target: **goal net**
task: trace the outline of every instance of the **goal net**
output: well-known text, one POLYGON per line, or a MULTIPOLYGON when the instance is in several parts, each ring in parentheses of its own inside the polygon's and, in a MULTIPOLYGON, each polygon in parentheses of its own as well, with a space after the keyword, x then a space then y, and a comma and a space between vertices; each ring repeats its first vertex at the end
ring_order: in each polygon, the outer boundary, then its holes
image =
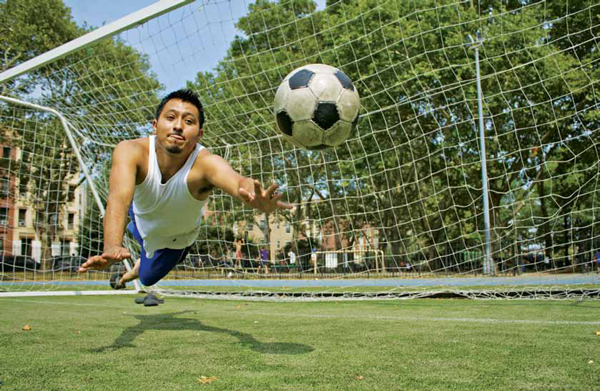
MULTIPOLYGON (((159 100, 170 91, 185 87, 199 93, 207 116, 202 144, 229 161, 234 170, 267 184, 276 181, 295 210, 263 215, 216 189, 205 209, 202 229, 186 260, 154 288, 164 293, 220 297, 411 297, 457 295, 472 297, 597 297, 600 265, 599 191, 600 11, 599 1, 407 1, 393 0, 341 1, 283 0, 279 1, 201 0, 152 19, 0 84, 0 95, 54 109, 66 119, 75 149, 57 115, 5 100, 0 105, 2 157, 0 191, 0 291, 20 291, 109 290, 108 276, 124 268, 84 274, 73 273, 73 264, 102 251, 102 205, 106 202, 111 153, 119 141, 150 135, 153 115, 159 100), (361 110, 356 132, 340 147, 321 151, 299 150, 278 135, 272 110, 275 91, 289 71, 310 63, 332 64, 351 78, 361 97, 361 110), (79 149, 86 176, 74 150, 79 149)), ((127 242, 136 255, 135 240, 127 242)))

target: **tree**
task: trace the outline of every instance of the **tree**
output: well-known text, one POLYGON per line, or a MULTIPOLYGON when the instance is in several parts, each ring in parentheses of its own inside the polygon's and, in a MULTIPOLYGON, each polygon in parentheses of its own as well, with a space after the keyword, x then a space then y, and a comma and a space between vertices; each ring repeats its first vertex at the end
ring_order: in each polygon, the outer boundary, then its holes
MULTIPOLYGON (((574 222, 589 228, 589 219, 562 217, 580 215, 593 208, 596 151, 587 146, 598 144, 598 96, 593 87, 600 76, 594 36, 598 28, 596 6, 590 6, 588 12, 575 12, 587 6, 587 2, 487 1, 477 4, 435 0, 418 2, 363 0, 329 2, 326 9, 316 12, 314 2, 303 1, 280 3, 258 0, 236 26, 244 33, 233 41, 227 56, 213 73, 200 73, 191 85, 199 89, 209 103, 214 144, 236 145, 236 162, 242 171, 261 174, 264 181, 276 178, 286 185, 291 200, 299 206, 295 213, 282 215, 293 223, 295 232, 301 230, 303 221, 319 221, 322 226, 332 223, 339 241, 342 235, 352 241, 352 234, 365 225, 377 227, 381 240, 397 258, 415 256, 438 262, 449 254, 483 248, 483 201, 474 52, 465 42, 465 36, 481 31, 485 38, 480 50, 490 203, 494 252, 500 253, 503 239, 527 234, 534 224, 549 249, 553 247, 551 229, 560 221, 565 233, 574 222), (355 83, 361 95, 364 116, 359 123, 359 135, 334 150, 322 152, 290 150, 277 139, 270 107, 275 88, 289 71, 308 62, 321 62, 340 67, 355 83), (575 36, 582 39, 582 46, 568 39, 575 36), (581 22, 578 32, 567 29, 581 22), (564 167, 553 163, 577 161, 564 167)), ((567 246, 569 238, 554 238, 567 246)))
MULTIPOLYGON (((8 0, 0 3, 0 72, 4 71, 50 50, 79 36, 80 32, 75 23, 72 23, 70 9, 60 0, 8 0)), ((16 80, 0 85, 0 95, 22 95, 32 92, 40 80, 47 76, 51 68, 28 74, 24 79, 16 80)))

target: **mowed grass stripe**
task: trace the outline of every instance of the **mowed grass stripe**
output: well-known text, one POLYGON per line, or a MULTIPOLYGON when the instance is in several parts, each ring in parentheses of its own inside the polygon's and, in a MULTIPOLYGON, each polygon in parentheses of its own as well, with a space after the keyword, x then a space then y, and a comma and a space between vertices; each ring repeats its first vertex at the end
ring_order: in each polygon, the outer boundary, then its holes
MULTIPOLYGON (((291 313, 281 312, 283 311, 271 312, 251 310, 245 311, 245 315, 251 314, 255 315, 281 317, 281 316, 292 317, 302 317, 320 319, 344 319, 360 321, 399 321, 422 322, 445 322, 507 324, 572 325, 596 325, 600 326, 600 321, 555 320, 533 319, 512 319, 490 318, 459 317, 395 316, 383 316, 364 313, 360 315, 303 313, 295 310, 291 313)), ((33 301, 29 299, 7 298, 6 300, 36 305, 39 303, 70 306, 87 307, 112 308, 126 310, 142 310, 143 307, 129 304, 125 305, 106 305, 90 303, 68 303, 55 300, 43 299, 37 299, 33 301)), ((198 301, 190 304, 194 305, 201 305, 206 302, 214 302, 210 299, 176 298, 182 300, 198 301)), ((259 302, 263 304, 270 304, 278 306, 285 303, 265 302, 259 302)), ((230 303, 234 303, 247 305, 250 302, 240 301, 232 301, 230 303)), ((214 313, 219 313, 224 311, 218 310, 210 310, 214 313)), ((167 297, 167 301, 176 299, 167 297)), ((521 301, 525 304, 531 300, 521 301)), ((161 306, 162 310, 169 307, 161 306)), ((459 301, 469 301, 464 298, 459 301)), ((227 309, 226 312, 231 312, 231 309, 227 309)), ((303 303, 291 303, 298 305, 303 303)), ((146 314, 146 312, 140 312, 140 314, 146 314)), ((414 299, 417 300, 428 300, 426 299, 414 299)), ((237 312, 238 316, 242 313, 237 312)))

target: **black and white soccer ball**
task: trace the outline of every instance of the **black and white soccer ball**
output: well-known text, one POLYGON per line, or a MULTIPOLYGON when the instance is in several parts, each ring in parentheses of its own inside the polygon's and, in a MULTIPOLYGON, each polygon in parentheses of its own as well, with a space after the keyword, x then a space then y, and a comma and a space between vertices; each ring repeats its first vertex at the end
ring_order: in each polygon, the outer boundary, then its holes
POLYGON ((299 147, 311 150, 319 150, 337 146, 341 144, 353 133, 358 121, 360 105, 359 95, 350 78, 338 69, 327 65, 319 64, 311 64, 296 69, 287 75, 276 92, 274 108, 277 127, 287 140, 299 147))

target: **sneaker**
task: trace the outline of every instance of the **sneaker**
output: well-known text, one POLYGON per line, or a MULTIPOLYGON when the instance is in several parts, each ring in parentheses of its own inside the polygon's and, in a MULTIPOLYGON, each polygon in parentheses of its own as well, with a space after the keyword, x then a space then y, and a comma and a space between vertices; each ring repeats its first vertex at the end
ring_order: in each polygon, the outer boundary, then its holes
POLYGON ((136 304, 144 304, 144 306, 156 306, 159 304, 163 304, 165 299, 161 299, 151 293, 150 292, 147 296, 143 297, 136 297, 134 300, 136 304))
POLYGON ((150 295, 147 295, 143 302, 144 306, 148 307, 149 306, 158 306, 159 302, 158 298, 154 296, 149 294, 150 295))
POLYGON ((116 273, 110 276, 110 285, 113 289, 118 290, 125 289, 126 287, 126 285, 124 284, 120 284, 120 279, 122 278, 123 274, 116 273))

